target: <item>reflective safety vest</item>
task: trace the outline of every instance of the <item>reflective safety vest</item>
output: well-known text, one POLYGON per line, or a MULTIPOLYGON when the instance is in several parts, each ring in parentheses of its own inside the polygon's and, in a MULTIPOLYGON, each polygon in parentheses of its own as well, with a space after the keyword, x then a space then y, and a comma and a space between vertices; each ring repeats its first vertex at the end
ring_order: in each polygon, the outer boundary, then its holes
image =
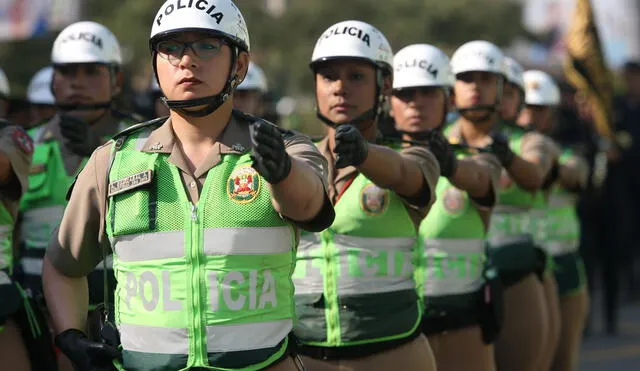
POLYGON ((191 367, 209 367, 228 370, 260 370, 279 360, 287 351, 288 335, 292 331, 294 312, 292 275, 295 263, 295 250, 298 238, 297 229, 274 210, 269 185, 251 166, 250 155, 227 154, 208 172, 199 201, 195 206, 188 200, 178 168, 167 161, 168 154, 146 153, 139 150, 146 141, 152 129, 140 129, 125 140, 120 149, 113 148, 114 160, 109 176, 110 189, 106 224, 114 255, 113 264, 118 284, 115 290, 115 317, 121 340, 123 357, 122 368, 129 370, 179 370, 191 367))
MULTIPOLYGON (((578 249, 580 228, 578 219, 575 208, 577 200, 577 196, 566 191, 560 185, 556 184, 551 191, 546 212, 547 217, 546 240, 546 249, 553 257, 576 252, 578 249)), ((565 164, 572 157, 572 151, 568 149, 564 151, 559 160, 560 164, 565 164)))
POLYGON ((467 193, 453 186, 446 177, 440 177, 436 189, 437 198, 420 227, 420 239, 423 244, 420 254, 419 264, 416 270, 416 280, 420 295, 426 298, 442 296, 470 294, 479 290, 484 281, 482 274, 484 264, 486 260, 485 249, 485 226, 478 211, 473 205, 467 193))
POLYGON ((14 219, 3 203, 0 203, 0 272, 4 271, 10 275, 12 275, 13 269, 13 241, 14 219))
MULTIPOLYGON (((521 188, 511 180, 507 172, 503 168, 500 184, 500 190, 498 194, 498 201, 493 211, 488 232, 488 240, 491 248, 499 248, 506 245, 512 245, 531 241, 532 235, 532 221, 529 211, 534 202, 535 194, 521 188)), ((502 125, 502 131, 509 139, 510 148, 517 154, 521 155, 521 149, 522 139, 525 133, 525 130, 509 125, 502 125)))
POLYGON ((296 270, 294 275, 297 320, 294 334, 306 345, 334 347, 381 342, 408 337, 416 331, 420 322, 422 310, 415 288, 413 263, 417 257, 417 231, 402 200, 392 192, 378 187, 363 175, 358 174, 335 206, 335 220, 331 227, 320 233, 303 235, 298 249, 296 270))

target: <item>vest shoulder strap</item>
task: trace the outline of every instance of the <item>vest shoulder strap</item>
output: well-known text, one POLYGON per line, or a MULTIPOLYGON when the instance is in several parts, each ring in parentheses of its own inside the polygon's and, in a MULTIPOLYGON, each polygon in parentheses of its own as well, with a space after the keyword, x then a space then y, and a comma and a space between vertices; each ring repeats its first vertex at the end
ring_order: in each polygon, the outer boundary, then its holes
POLYGON ((165 116, 166 117, 161 117, 156 119, 141 123, 131 126, 121 131, 113 136, 113 140, 117 140, 121 138, 124 140, 131 135, 140 131, 143 129, 153 127, 159 127, 169 118, 165 116))

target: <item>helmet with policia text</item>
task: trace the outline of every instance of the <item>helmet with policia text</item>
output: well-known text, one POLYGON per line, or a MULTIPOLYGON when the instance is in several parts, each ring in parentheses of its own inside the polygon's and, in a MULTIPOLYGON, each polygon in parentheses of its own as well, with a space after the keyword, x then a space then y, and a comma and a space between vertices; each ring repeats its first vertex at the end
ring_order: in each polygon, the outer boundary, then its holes
POLYGON ((504 59, 504 74, 506 81, 515 85, 524 92, 525 88, 523 76, 524 70, 520 64, 511 57, 505 56, 504 59))
MULTIPOLYGON (((103 64, 109 67, 112 80, 112 85, 115 85, 116 78, 116 74, 119 70, 122 60, 120 46, 117 39, 111 31, 99 23, 87 21, 82 21, 70 25, 63 29, 57 37, 54 42, 51 54, 51 61, 54 68, 69 64, 103 64)), ((111 99, 107 102, 102 102, 90 104, 57 104, 60 109, 67 110, 91 110, 108 108, 111 106, 114 96, 112 95, 111 99)))
POLYGON ((28 86, 27 93, 27 99, 31 104, 40 105, 55 105, 55 99, 51 91, 51 86, 53 75, 53 67, 48 66, 39 70, 32 78, 28 86))
POLYGON ((501 99, 502 93, 504 74, 504 56, 501 50, 495 45, 487 41, 477 40, 468 42, 459 47, 454 53, 451 59, 451 64, 452 70, 456 78, 462 73, 471 72, 487 72, 492 73, 500 77, 498 80, 498 92, 495 103, 490 105, 480 105, 464 108, 459 108, 458 111, 475 110, 484 110, 495 111, 499 105, 501 99))
POLYGON ((263 71, 259 66, 252 62, 250 62, 247 73, 244 79, 240 85, 235 90, 256 90, 262 93, 266 93, 268 91, 268 87, 266 77, 263 71))
MULTIPOLYGON (((406 89, 421 87, 439 87, 443 89, 447 97, 453 87, 455 79, 451 70, 449 58, 437 47, 427 44, 415 44, 404 47, 394 57, 394 71, 393 90, 397 92, 406 89)), ((445 99, 443 107, 443 121, 440 126, 441 128, 445 123, 448 110, 448 99, 445 99)))
MULTIPOLYGON (((353 125, 369 120, 377 121, 383 112, 385 99, 383 92, 384 78, 393 73, 393 55, 391 47, 387 39, 378 29, 367 23, 355 20, 349 20, 340 22, 331 26, 321 35, 316 44, 311 57, 310 66, 314 73, 319 64, 334 60, 360 60, 372 64, 376 69, 376 100, 372 109, 351 121, 353 125)), ((316 109, 318 118, 330 126, 336 126, 336 124, 323 115, 316 109)))
POLYGON ((180 33, 194 31, 204 33, 223 40, 232 49, 232 57, 230 71, 225 85, 220 93, 205 97, 186 100, 164 100, 168 107, 189 116, 200 117, 208 115, 218 109, 230 96, 233 91, 242 81, 235 68, 236 62, 240 52, 250 52, 250 44, 248 30, 244 18, 240 11, 231 0, 208 0, 184 2, 177 0, 167 0, 160 8, 154 19, 149 41, 151 50, 153 54, 153 67, 156 71, 156 53, 155 48, 158 42, 180 33), (206 105, 200 110, 185 110, 185 108, 191 108, 206 105))
POLYGON ((444 52, 434 46, 426 44, 414 44, 401 49, 394 57, 394 72, 393 89, 398 90, 406 88, 419 87, 443 87, 448 94, 454 83, 454 77, 450 65, 449 59, 444 52))
POLYGON ((3 69, 1 67, 0 69, 0 98, 9 98, 10 92, 10 86, 9 81, 3 69))
POLYGON ((543 71, 535 70, 529 70, 524 73, 525 99, 525 103, 528 105, 545 106, 559 106, 561 99, 561 95, 559 87, 551 76, 543 71))

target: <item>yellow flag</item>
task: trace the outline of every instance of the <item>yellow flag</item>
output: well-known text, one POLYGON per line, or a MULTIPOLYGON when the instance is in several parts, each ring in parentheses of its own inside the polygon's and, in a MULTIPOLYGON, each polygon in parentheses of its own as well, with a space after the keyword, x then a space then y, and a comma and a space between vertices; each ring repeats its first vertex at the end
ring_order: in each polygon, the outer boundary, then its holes
POLYGON ((595 125, 598 132, 601 136, 612 138, 613 126, 612 114, 613 110, 613 88, 612 77, 606 65, 591 5, 589 0, 576 0, 576 7, 566 37, 566 45, 568 54, 564 67, 567 79, 577 90, 585 93, 587 98, 591 100, 595 125))

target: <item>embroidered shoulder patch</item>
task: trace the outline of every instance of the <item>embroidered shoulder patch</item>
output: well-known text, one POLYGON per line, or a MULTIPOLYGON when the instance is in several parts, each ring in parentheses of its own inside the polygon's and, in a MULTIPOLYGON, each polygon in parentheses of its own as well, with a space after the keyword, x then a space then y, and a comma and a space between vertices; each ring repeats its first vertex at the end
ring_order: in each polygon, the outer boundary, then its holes
POLYGON ((12 139, 14 143, 22 151, 27 154, 31 154, 34 150, 34 146, 31 137, 21 128, 16 128, 12 135, 12 139))
POLYGON ((261 179, 256 170, 249 165, 244 165, 234 169, 227 180, 227 194, 232 201, 242 204, 253 202, 258 197, 261 187, 261 179))
POLYGON ((153 176, 153 170, 148 169, 139 173, 134 174, 125 178, 115 181, 109 184, 108 191, 108 197, 123 193, 129 190, 137 188, 147 184, 151 183, 153 176))
POLYGON ((465 195, 462 191, 454 187, 449 187, 443 192, 442 199, 443 205, 446 211, 452 214, 459 214, 463 212, 466 204, 465 195))

